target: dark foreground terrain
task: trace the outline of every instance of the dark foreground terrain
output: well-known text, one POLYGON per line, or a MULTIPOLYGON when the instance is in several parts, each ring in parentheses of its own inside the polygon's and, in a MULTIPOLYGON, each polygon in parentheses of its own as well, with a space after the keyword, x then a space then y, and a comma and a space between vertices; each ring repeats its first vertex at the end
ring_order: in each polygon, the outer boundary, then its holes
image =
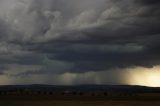
POLYGON ((160 102, 156 101, 157 102, 153 101, 155 102, 149 101, 18 101, 18 100, 13 102, 11 101, 7 102, 9 103, 5 102, 0 103, 1 106, 160 106, 160 102))
POLYGON ((23 86, 1 86, 0 89, 0 106, 160 106, 160 89, 158 88, 152 88, 137 86, 109 86, 91 85, 71 86, 59 86, 39 85, 27 85, 23 86))

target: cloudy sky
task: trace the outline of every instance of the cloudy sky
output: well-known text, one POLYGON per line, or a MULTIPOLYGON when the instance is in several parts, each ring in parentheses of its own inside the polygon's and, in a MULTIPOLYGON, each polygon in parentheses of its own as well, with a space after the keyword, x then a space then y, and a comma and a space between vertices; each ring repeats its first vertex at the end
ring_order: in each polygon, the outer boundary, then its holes
POLYGON ((15 84, 56 84, 60 85, 65 84, 69 85, 76 84, 128 84, 137 85, 156 86, 160 86, 160 29, 160 0, 0 0, 0 85, 15 84))

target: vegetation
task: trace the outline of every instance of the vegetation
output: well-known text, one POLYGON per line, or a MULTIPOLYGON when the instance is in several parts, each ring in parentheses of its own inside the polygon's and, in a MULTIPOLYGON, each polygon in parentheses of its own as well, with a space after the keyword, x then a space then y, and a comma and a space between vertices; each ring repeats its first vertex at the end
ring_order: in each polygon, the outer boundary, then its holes
POLYGON ((0 106, 160 106, 160 93, 142 93, 144 92, 139 93, 135 93, 123 91, 117 91, 99 90, 95 91, 91 90, 90 91, 72 90, 66 90, 62 89, 58 90, 46 89, 48 88, 40 89, 39 87, 35 89, 24 88, 4 89, 1 88, 0 91, 0 106))

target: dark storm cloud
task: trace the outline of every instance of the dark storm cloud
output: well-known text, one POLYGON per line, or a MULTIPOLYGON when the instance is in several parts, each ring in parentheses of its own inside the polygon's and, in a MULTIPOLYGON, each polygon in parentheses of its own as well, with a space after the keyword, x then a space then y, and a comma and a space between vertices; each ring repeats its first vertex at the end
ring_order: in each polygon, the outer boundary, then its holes
POLYGON ((0 38, 1 42, 3 38, 4 39, 8 34, 7 29, 8 31, 8 26, 4 23, 6 22, 3 22, 0 18, 0 38))
POLYGON ((15 0, 11 1, 7 0, 5 1, 1 0, 0 9, 0 38, 4 40, 0 44, 0 63, 7 67, 7 64, 18 64, 18 65, 25 67, 33 65, 33 73, 31 70, 23 72, 19 74, 48 73, 59 73, 74 72, 72 73, 81 72, 109 70, 117 68, 125 68, 139 66, 151 67, 160 64, 160 42, 159 44, 160 36, 160 20, 159 22, 160 14, 160 6, 158 0, 130 0, 132 1, 124 0, 81 0, 83 1, 75 0, 22 0, 24 1, 15 0), (37 69, 37 66, 41 66, 42 67, 37 69))
POLYGON ((158 0, 135 0, 135 1, 145 5, 151 5, 155 4, 155 5, 160 3, 160 1, 158 0))
POLYGON ((1 73, 0 71, 0 75, 3 75, 2 71, 1 73))

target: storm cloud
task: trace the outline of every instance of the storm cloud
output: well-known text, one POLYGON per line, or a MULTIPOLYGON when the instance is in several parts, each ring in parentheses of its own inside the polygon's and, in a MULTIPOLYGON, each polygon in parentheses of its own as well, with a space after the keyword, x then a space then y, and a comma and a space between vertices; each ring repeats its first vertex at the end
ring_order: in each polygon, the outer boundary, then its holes
MULTIPOLYGON (((125 81, 119 81, 122 78, 121 73, 124 68, 141 67, 151 68, 160 64, 160 22, 160 2, 157 0, 0 0, 0 75, 5 75, 9 77, 16 77, 40 74, 42 75, 49 74, 55 76, 55 80, 59 81, 57 75, 66 75, 66 73, 70 73, 72 75, 78 74, 82 75, 88 73, 103 73, 103 71, 112 71, 105 75, 110 76, 119 75, 119 78, 107 78, 112 82, 119 83, 125 81)), ((79 83, 81 83, 81 79, 79 76, 79 83)), ((75 81, 76 84, 78 81, 75 81)))

